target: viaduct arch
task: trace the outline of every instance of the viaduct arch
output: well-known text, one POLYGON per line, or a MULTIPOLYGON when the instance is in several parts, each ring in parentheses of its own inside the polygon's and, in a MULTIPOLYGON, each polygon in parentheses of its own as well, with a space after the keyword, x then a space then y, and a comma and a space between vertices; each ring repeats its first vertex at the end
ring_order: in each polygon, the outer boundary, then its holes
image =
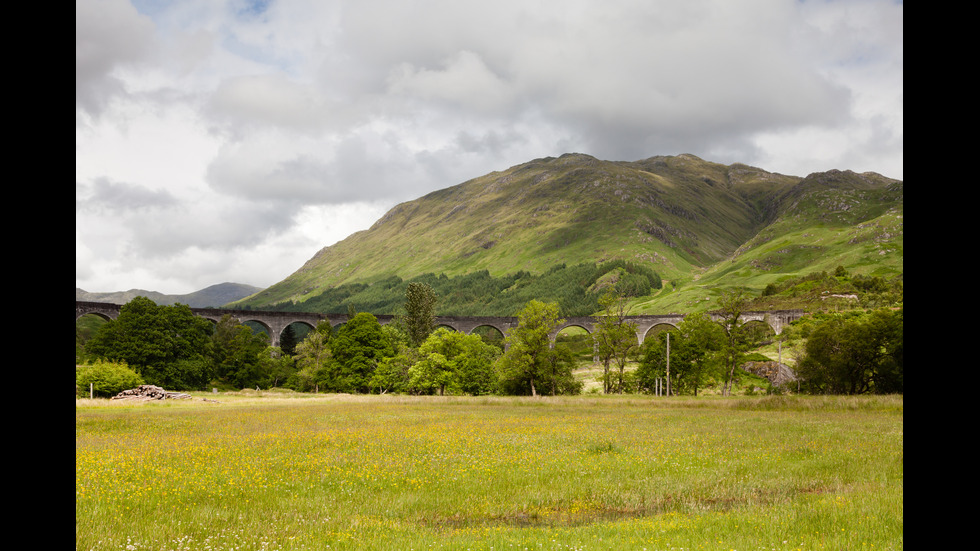
MULTIPOLYGON (((191 308, 192 313, 217 323, 226 313, 241 323, 254 322, 266 327, 272 346, 279 346, 280 336, 285 328, 295 322, 301 322, 314 327, 322 321, 329 321, 333 327, 347 322, 350 317, 346 314, 328 314, 295 312, 253 311, 207 308, 191 308)), ((471 334, 476 327, 491 326, 506 336, 510 330, 518 325, 518 317, 482 317, 436 316, 435 326, 445 326, 466 334, 471 334)), ((772 328, 779 335, 784 327, 804 315, 804 310, 778 310, 776 311, 744 312, 741 317, 743 322, 756 321, 763 322, 772 328)), ((683 320, 684 314, 627 316, 627 320, 636 323, 638 344, 642 345, 646 335, 656 326, 664 324, 675 326, 683 320)), ((108 320, 117 318, 122 305, 84 301, 76 301, 76 320, 85 314, 94 314, 108 320)), ((561 329, 574 326, 581 327, 591 334, 595 331, 595 317, 568 317, 550 336, 553 343, 561 329)), ((392 315, 375 315, 382 326, 392 321, 396 317, 392 315)), ((710 314, 711 320, 720 321, 723 317, 718 314, 710 314)))

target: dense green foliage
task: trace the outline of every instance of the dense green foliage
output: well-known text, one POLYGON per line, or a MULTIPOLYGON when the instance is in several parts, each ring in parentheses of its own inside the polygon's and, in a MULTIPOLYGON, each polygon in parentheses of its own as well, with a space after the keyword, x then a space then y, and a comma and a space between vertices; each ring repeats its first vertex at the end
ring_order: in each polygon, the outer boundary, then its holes
POLYGON ((243 325, 226 315, 218 323, 215 328, 212 341, 212 362, 215 379, 222 384, 236 389, 257 387, 261 388, 270 386, 269 376, 270 366, 264 361, 272 357, 267 351, 269 338, 263 333, 255 333, 250 327, 243 325))
POLYGON ((744 353, 748 350, 750 343, 750 333, 745 330, 745 325, 741 318, 742 313, 748 310, 747 306, 748 298, 746 293, 743 289, 737 288, 725 292, 719 301, 721 308, 721 313, 724 317, 721 323, 725 332, 725 339, 721 351, 723 355, 727 372, 723 394, 730 395, 738 367, 743 359, 744 353))
POLYGON ((630 356, 631 351, 638 346, 635 322, 628 321, 627 295, 618 293, 614 290, 610 290, 599 300, 604 313, 596 318, 595 330, 592 336, 594 344, 594 352, 603 364, 603 385, 605 393, 623 393, 625 389, 625 368, 630 356), (610 377, 612 363, 618 369, 618 376, 615 380, 610 377))
POLYGON ((406 281, 396 276, 386 278, 369 285, 362 283, 345 284, 325 291, 321 294, 299 303, 291 301, 264 308, 270 310, 333 313, 346 313, 349 307, 378 314, 399 314, 403 312, 406 295, 412 286, 428 286, 439 299, 434 308, 435 315, 480 316, 512 316, 532 300, 558 303, 561 316, 588 316, 600 310, 599 300, 603 290, 596 288, 596 283, 613 272, 615 276, 612 284, 619 293, 635 297, 642 297, 663 286, 659 274, 644 266, 619 259, 600 264, 558 265, 539 275, 524 271, 501 277, 492 277, 487 269, 461 276, 448 277, 444 274, 424 274, 406 281))
MULTIPOLYGON (((602 266, 557 266, 539 278, 519 275, 507 280, 488 276, 457 278, 428 276, 408 283, 394 278, 365 288, 405 288, 402 314, 383 327, 373 314, 357 311, 354 301, 343 303, 352 318, 335 329, 327 322, 300 337, 293 351, 268 346, 268 337, 226 316, 215 325, 193 315, 185 305, 159 306, 142 297, 124 305, 117 319, 84 329, 95 333, 87 341, 76 332, 76 351, 83 351, 85 361, 100 368, 79 370, 89 381, 120 380, 124 374, 109 369, 123 364, 141 381, 174 390, 265 388, 280 386, 303 392, 458 394, 576 394, 584 385, 571 372, 581 365, 596 360, 603 366, 602 380, 605 393, 653 392, 657 380, 664 381, 671 394, 694 394, 717 384, 729 395, 737 382, 754 378, 742 369, 746 361, 768 362, 769 356, 748 352, 774 340, 796 362, 798 391, 821 394, 902 393, 904 389, 903 309, 893 308, 837 310, 840 305, 804 316, 775 336, 769 326, 757 322, 743 323, 738 316, 762 300, 784 293, 807 292, 831 297, 830 289, 855 289, 860 303, 901 300, 901 279, 853 276, 843 269, 788 280, 757 297, 738 287, 723 292, 719 302, 723 319, 714 323, 704 312, 689 313, 675 330, 649 335, 638 350, 634 327, 626 316, 628 295, 642 278, 650 284, 650 273, 619 260, 602 266), (463 279, 504 286, 499 294, 518 296, 548 287, 547 282, 576 286, 595 298, 599 311, 593 333, 560 337, 552 344, 550 336, 564 316, 559 303, 529 299, 517 313, 519 324, 501 340, 481 334, 465 335, 444 328, 431 332, 420 342, 409 335, 408 323, 414 315, 422 329, 432 326, 431 304, 465 302, 463 279), (457 291, 456 300, 437 295, 438 287, 457 291), (636 370, 625 368, 640 358, 636 370)), ((777 390, 760 378, 760 387, 777 390)), ((104 394, 111 384, 99 382, 104 394)))
POLYGON ((405 296, 405 303, 404 307, 405 313, 404 322, 410 341, 414 346, 418 346, 427 338, 434 328, 435 307, 437 302, 436 295, 430 285, 418 282, 412 282, 407 285, 405 296))
POLYGON ((492 364, 501 351, 497 347, 486 343, 477 335, 467 335, 445 328, 439 328, 427 337, 418 349, 418 360, 408 370, 409 378, 406 389, 414 394, 457 394, 486 395, 494 393, 497 389, 497 378, 492 364))
POLYGON ((797 364, 802 390, 816 394, 904 393, 903 310, 879 309, 874 311, 827 315, 812 327, 806 336, 805 353, 797 364))
POLYGON ((213 352, 212 325, 206 320, 194 315, 187 305, 159 306, 146 297, 138 297, 123 305, 117 319, 106 322, 85 345, 86 357, 126 363, 148 383, 171 389, 179 390, 193 388, 202 390, 211 378, 208 367, 213 352))
POLYGON ((268 388, 285 380, 290 375, 291 363, 275 349, 269 348, 267 335, 255 332, 227 316, 215 324, 197 316, 185 305, 159 306, 146 297, 137 297, 121 307, 119 317, 102 324, 84 347, 83 365, 113 362, 128 365, 144 382, 172 390, 205 390, 210 387, 233 388, 268 388))
POLYGON ((296 370, 286 381, 284 386, 303 392, 317 391, 322 383, 325 389, 330 386, 328 366, 331 360, 329 342, 333 332, 332 326, 327 322, 321 322, 315 330, 307 334, 306 338, 296 346, 296 353, 293 357, 296 370))
POLYGON ((109 362, 100 360, 89 364, 76 366, 76 393, 87 396, 90 391, 93 396, 104 397, 110 397, 124 390, 134 388, 145 383, 140 376, 123 362, 109 362))
POLYGON ((581 383, 576 381, 573 376, 574 360, 567 348, 559 345, 551 346, 549 334, 562 322, 557 304, 532 300, 518 313, 519 325, 507 335, 505 352, 496 362, 502 391, 507 394, 528 395, 536 396, 539 392, 552 395, 565 394, 578 394, 581 390, 581 383))
POLYGON ((758 297, 753 298, 748 305, 752 310, 767 310, 777 306, 783 309, 802 308, 810 310, 850 308, 858 307, 868 308, 892 307, 902 304, 904 299, 904 287, 902 274, 892 277, 870 276, 851 273, 839 264, 833 272, 818 271, 796 277, 783 278, 779 281, 767 284, 758 297))
POLYGON ((394 355, 395 351, 390 340, 373 314, 360 312, 341 327, 330 341, 330 349, 333 361, 329 363, 328 387, 324 390, 339 392, 357 392, 364 393, 369 391, 371 376, 376 366, 383 359, 394 355))
POLYGON ((709 317, 702 313, 688 314, 675 330, 662 332, 645 342, 642 356, 636 375, 639 387, 645 393, 654 393, 656 379, 666 380, 669 372, 669 388, 665 383, 663 393, 697 395, 699 390, 712 382, 724 379, 723 363, 725 358, 721 353, 727 337, 722 325, 711 321, 709 317))
POLYGON ((296 346, 298 342, 295 331, 291 325, 288 325, 282 332, 280 336, 280 347, 284 353, 290 356, 295 355, 296 350, 296 346))

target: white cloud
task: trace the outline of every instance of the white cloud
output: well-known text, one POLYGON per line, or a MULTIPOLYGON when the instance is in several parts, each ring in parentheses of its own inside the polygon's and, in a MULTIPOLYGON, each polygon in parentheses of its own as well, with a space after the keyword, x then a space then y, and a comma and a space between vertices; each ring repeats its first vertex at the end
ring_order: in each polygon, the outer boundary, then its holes
POLYGON ((514 89, 489 68, 479 54, 465 50, 454 53, 442 63, 439 69, 418 68, 409 63, 403 63, 392 71, 388 79, 388 90, 394 94, 407 94, 426 100, 436 100, 448 102, 455 108, 478 113, 497 114, 510 114, 517 97, 514 89))
POLYGON ((76 284, 91 291, 139 287, 184 293, 224 280, 268 286, 293 272, 319 248, 367 226, 396 203, 537 157, 578 151, 613 160, 634 160, 658 154, 692 153, 717 162, 744 162, 777 172, 800 175, 833 168, 876 171, 901 179, 903 171, 903 4, 887 0, 763 0, 731 1, 569 0, 561 2, 510 0, 495 2, 356 0, 243 3, 236 0, 158 2, 113 0, 77 0, 76 9, 76 284))

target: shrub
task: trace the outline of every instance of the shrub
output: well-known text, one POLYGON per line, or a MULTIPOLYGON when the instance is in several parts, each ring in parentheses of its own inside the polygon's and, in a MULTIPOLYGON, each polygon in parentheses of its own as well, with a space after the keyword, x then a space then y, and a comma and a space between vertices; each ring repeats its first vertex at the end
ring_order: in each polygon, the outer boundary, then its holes
POLYGON ((124 362, 111 362, 99 360, 94 363, 76 367, 76 392, 80 394, 88 393, 91 383, 93 394, 101 397, 112 396, 124 390, 134 388, 145 383, 143 379, 124 362))

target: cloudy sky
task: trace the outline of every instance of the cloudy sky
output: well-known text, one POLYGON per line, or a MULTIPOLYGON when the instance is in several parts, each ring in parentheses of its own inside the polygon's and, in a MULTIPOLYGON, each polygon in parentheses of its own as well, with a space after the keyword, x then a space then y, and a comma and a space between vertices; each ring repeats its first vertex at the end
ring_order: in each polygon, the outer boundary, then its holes
POLYGON ((903 179, 903 4, 891 0, 147 0, 76 0, 76 287, 98 292, 138 288, 180 295, 226 281, 269 287, 301 267, 316 251, 370 225, 395 204, 536 158, 580 151, 607 160, 638 160, 655 155, 694 154, 712 162, 745 162, 770 171, 801 176, 833 168, 875 172, 903 179))

